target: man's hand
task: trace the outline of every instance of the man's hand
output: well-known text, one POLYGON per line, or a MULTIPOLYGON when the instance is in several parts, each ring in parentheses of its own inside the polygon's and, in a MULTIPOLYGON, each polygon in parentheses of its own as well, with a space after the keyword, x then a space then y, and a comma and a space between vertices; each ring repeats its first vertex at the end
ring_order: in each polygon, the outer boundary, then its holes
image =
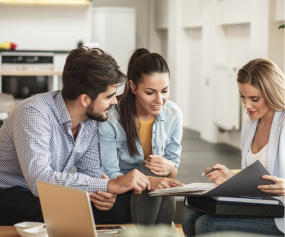
POLYGON ((177 170, 173 162, 161 156, 157 155, 149 155, 149 157, 143 162, 145 162, 145 166, 154 174, 158 176, 168 176, 175 177, 177 173, 177 170))
POLYGON ((212 169, 212 168, 216 169, 216 170, 206 175, 207 179, 213 182, 218 185, 224 182, 228 179, 233 176, 232 172, 225 166, 217 163, 218 164, 213 165, 212 167, 208 167, 203 170, 206 172, 212 169))
MULTIPOLYGON (((90 200, 98 210, 101 210, 106 211, 111 209, 116 200, 116 194, 109 193, 107 192, 99 191, 95 193, 93 192, 89 192, 90 200)), ((106 179, 110 178, 105 174, 102 174, 101 177, 102 179, 106 179)))
POLYGON ((99 191, 95 193, 91 192, 89 192, 90 199, 91 201, 98 210, 106 211, 111 209, 113 206, 116 200, 116 194, 109 193, 107 192, 99 191))
POLYGON ((146 189, 150 190, 150 185, 149 180, 145 175, 136 169, 135 169, 124 175, 118 176, 117 178, 113 179, 110 180, 107 187, 108 192, 118 194, 124 193, 130 190, 133 190, 135 194, 140 194, 146 189))
POLYGON ((258 189, 263 192, 270 193, 278 195, 285 196, 285 179, 283 178, 279 178, 275 176, 265 175, 261 177, 264 179, 269 180, 274 182, 274 184, 266 185, 260 185, 259 184, 258 189))
POLYGON ((183 186, 183 183, 175 179, 171 178, 162 177, 158 177, 148 176, 148 179, 149 177, 151 187, 150 190, 153 191, 160 189, 169 188, 179 186, 183 186))

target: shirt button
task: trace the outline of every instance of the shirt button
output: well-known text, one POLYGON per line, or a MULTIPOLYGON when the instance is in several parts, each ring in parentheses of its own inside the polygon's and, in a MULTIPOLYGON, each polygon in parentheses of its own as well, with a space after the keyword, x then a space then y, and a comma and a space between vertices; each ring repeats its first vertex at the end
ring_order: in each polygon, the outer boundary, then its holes
POLYGON ((155 149, 155 146, 151 147, 154 149, 155 149))

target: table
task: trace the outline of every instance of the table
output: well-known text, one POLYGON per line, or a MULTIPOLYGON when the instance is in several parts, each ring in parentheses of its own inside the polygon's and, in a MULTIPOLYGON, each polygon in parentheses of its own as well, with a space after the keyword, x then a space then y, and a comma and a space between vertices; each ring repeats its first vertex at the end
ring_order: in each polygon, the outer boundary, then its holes
MULTIPOLYGON (((0 237, 20 237, 20 236, 17 232, 15 227, 13 226, 0 226, 0 237)), ((182 229, 182 225, 180 224, 176 224, 175 226, 178 233, 182 234, 183 237, 184 234, 182 229)), ((133 224, 125 224, 127 225, 122 225, 125 226, 130 226, 133 224)), ((96 225, 99 226, 109 226, 107 225, 96 225)))

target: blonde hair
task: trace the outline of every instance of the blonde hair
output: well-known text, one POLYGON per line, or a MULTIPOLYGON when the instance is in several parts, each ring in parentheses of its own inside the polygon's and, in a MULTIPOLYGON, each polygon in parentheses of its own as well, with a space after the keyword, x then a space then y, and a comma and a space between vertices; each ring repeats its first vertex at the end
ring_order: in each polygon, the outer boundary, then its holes
POLYGON ((267 104, 271 109, 281 111, 285 109, 285 76, 277 65, 273 62, 267 59, 258 58, 249 62, 239 70, 237 77, 238 83, 244 84, 249 83, 253 86, 261 90, 262 93, 267 104))

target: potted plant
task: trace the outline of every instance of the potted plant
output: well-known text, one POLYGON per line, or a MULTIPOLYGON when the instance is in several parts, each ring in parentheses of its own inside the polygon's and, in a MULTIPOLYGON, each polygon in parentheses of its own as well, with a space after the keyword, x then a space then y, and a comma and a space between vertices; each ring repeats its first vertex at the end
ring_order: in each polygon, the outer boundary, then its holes
POLYGON ((285 28, 285 24, 282 25, 281 26, 280 24, 279 29, 284 28, 285 28))

